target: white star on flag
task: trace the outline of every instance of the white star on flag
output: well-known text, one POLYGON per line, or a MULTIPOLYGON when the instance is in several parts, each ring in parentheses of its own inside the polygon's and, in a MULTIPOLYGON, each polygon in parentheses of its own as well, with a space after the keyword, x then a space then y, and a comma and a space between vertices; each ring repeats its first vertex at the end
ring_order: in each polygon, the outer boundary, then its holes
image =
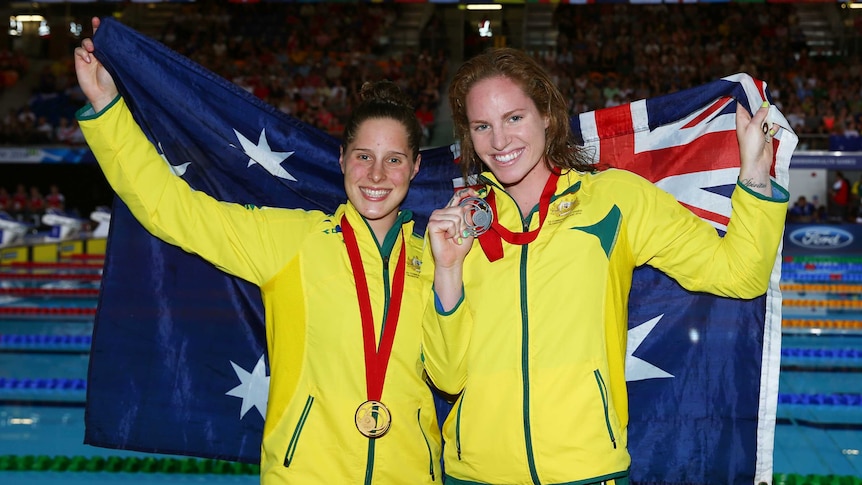
POLYGON ((173 165, 167 158, 163 151, 160 142, 158 145, 158 152, 161 157, 168 165, 176 176, 182 177, 185 173, 191 162, 187 162, 180 165, 173 165))
POLYGON ((241 420, 252 407, 256 407, 262 418, 265 417, 266 412, 270 377, 266 375, 266 371, 264 355, 261 355, 257 363, 251 373, 250 373, 232 361, 230 363, 241 383, 229 391, 225 395, 241 398, 242 404, 240 414, 241 420))
POLYGON ((659 321, 664 316, 662 314, 629 330, 627 340, 626 365, 625 373, 627 382, 656 378, 670 378, 675 376, 640 358, 633 355, 659 321))
POLYGON ((234 131, 243 149, 244 153, 250 157, 247 167, 251 167, 254 163, 258 163, 267 171, 274 176, 292 181, 297 181, 291 174, 281 167, 281 163, 295 152, 274 152, 270 147, 265 135, 265 129, 262 129, 260 135, 257 145, 235 130, 234 131))

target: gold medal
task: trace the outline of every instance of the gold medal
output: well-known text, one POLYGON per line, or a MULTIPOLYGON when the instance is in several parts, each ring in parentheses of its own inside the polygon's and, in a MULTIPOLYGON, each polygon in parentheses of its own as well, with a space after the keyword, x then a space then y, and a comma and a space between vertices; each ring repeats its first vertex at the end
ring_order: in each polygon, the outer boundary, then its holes
POLYGON ((403 233, 401 237, 401 249, 393 278, 391 296, 378 346, 375 335, 373 313, 362 259, 353 229, 344 214, 341 220, 342 233, 353 273, 362 326, 363 346, 365 361, 366 395, 369 399, 359 406, 355 414, 355 424, 360 433, 367 438, 376 439, 387 433, 391 424, 391 414, 387 407, 378 400, 382 395, 385 376, 394 341, 395 333, 401 306, 406 268, 406 250, 403 233))
POLYGON ((390 412, 386 406, 380 402, 375 400, 368 400, 359 406, 355 414, 355 423, 357 428, 361 434, 369 438, 378 438, 384 435, 389 430, 391 423, 391 416, 390 412))

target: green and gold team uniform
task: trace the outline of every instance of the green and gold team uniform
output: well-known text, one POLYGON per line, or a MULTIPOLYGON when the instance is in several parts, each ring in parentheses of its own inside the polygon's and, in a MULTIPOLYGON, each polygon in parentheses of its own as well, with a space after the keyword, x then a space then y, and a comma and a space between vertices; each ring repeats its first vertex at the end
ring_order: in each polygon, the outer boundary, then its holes
POLYGON ((77 113, 83 131, 110 184, 142 225, 158 238, 204 258, 222 270, 260 286, 265 309, 270 385, 262 446, 261 483, 332 484, 408 484, 440 483, 441 440, 431 393, 425 381, 421 358, 422 318, 431 284, 420 276, 424 242, 412 233, 411 213, 405 210, 380 246, 365 221, 350 203, 342 204, 333 214, 293 209, 247 207, 218 201, 191 188, 173 173, 137 125, 121 97, 109 106, 96 114, 89 105, 77 113), (384 314, 390 302, 390 284, 402 246, 406 252, 406 274, 400 316, 381 400, 392 413, 391 429, 383 436, 372 440, 359 433, 354 418, 358 406, 367 399, 362 329, 355 284, 339 221, 344 215, 354 229, 366 275, 376 336, 380 336, 384 314))
MULTIPOLYGON (((763 197, 738 184, 732 198, 732 215, 725 237, 650 182, 629 172, 614 169, 593 173, 566 172, 560 176, 538 239, 526 245, 503 244, 504 258, 491 263, 476 240, 464 263, 464 297, 448 314, 428 305, 424 353, 429 376, 440 389, 460 396, 444 425, 446 484, 582 484, 606 481, 627 482, 630 462, 627 446, 628 405, 624 372, 627 334, 627 309, 633 269, 648 264, 668 274, 687 289, 738 298, 754 298, 766 292, 782 233, 789 194, 773 183, 774 198, 763 197)), ((537 207, 524 220, 518 207, 489 172, 482 179, 495 194, 498 221, 513 233, 538 228, 537 207)))

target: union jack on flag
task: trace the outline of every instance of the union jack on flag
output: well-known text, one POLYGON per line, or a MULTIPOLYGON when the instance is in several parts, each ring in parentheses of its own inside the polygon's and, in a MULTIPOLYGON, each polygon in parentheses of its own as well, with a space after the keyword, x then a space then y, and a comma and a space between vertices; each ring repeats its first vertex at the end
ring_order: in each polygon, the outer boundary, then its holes
MULTIPOLYGON (((776 259, 767 295, 755 300, 741 301, 688 292, 665 275, 649 267, 636 269, 630 300, 627 375, 630 403, 629 445, 632 456, 632 479, 637 482, 664 483, 771 483, 774 430, 777 401, 781 330, 780 253, 776 259)), ((745 74, 736 74, 693 89, 578 115, 572 123, 585 147, 595 152, 595 159, 639 174, 675 196, 678 201, 724 234, 731 215, 730 197, 736 185, 740 165, 735 122, 737 102, 754 113, 769 96, 766 84, 745 74)), ((799 139, 773 104, 768 119, 782 127, 773 142, 775 153, 772 174, 780 185, 788 187, 790 159, 799 139)))
MULTIPOLYGON (((85 442, 96 446, 252 462, 259 460, 268 378, 263 310, 258 289, 146 233, 119 199, 115 201, 90 359, 85 442)), ((780 301, 777 264, 769 294, 755 300, 741 301, 688 293, 662 274, 648 268, 636 270, 630 305, 629 357, 627 363, 631 412, 629 437, 634 482, 670 484, 745 484, 770 482, 780 343, 780 301)), ((222 200, 250 204, 332 211, 345 196, 338 164, 338 140, 277 110, 215 74, 112 19, 106 17, 94 37, 97 56, 110 71, 140 126, 177 174, 195 188, 222 200)), ((726 225, 739 162, 734 127, 735 103, 741 102, 753 112, 768 96, 765 84, 739 74, 687 91, 584 114, 571 120, 579 135, 601 160, 646 176, 722 231, 726 225)), ((458 174, 456 145, 422 150, 422 167, 403 206, 413 211, 420 231, 433 209, 446 205, 458 174)), ((787 186, 789 161, 797 138, 777 111, 774 121, 785 127, 776 138, 775 177, 780 185, 787 186)))

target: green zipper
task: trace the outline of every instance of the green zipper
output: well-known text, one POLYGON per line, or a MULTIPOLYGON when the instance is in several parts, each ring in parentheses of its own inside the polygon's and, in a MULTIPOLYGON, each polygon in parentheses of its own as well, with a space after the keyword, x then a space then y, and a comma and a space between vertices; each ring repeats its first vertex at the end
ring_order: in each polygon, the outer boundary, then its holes
POLYGON ((614 433, 610 422, 607 389, 600 372, 598 370, 594 370, 594 375, 596 379, 602 401, 606 427, 612 444, 614 449, 617 449, 614 433))
POLYGON ((417 422, 421 433, 425 442, 428 453, 429 459, 429 472, 431 477, 431 481, 435 481, 434 461, 431 446, 429 441, 422 426, 421 419, 421 408, 417 410, 417 422))
POLYGON ((294 456, 299 439, 311 409, 314 400, 313 396, 309 395, 306 402, 303 410, 295 428, 293 434, 289 443, 284 462, 284 467, 289 467, 294 456))
POLYGON ((457 412, 456 419, 456 445, 457 453, 459 461, 461 460, 461 421, 462 410, 464 405, 464 401, 466 393, 466 391, 461 395, 460 401, 457 412))

